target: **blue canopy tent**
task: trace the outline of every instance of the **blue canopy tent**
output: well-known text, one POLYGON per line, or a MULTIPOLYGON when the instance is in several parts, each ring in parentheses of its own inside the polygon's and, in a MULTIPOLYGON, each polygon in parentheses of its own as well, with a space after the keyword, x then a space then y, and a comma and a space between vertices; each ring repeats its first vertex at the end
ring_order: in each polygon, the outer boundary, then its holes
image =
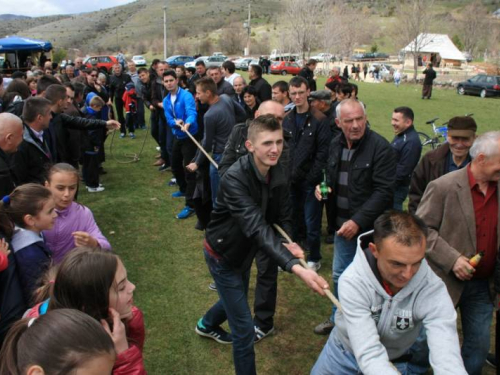
POLYGON ((7 53, 16 58, 15 59, 15 66, 19 68, 19 60, 25 60, 27 56, 30 56, 34 53, 43 52, 47 52, 51 51, 53 47, 51 43, 47 41, 38 40, 19 36, 8 36, 8 37, 0 39, 0 54, 2 53, 6 54, 6 60, 7 58, 7 53))
POLYGON ((17 36, 10 36, 5 38, 0 39, 0 53, 14 53, 17 51, 48 52, 52 49, 52 45, 50 42, 21 37, 17 36))

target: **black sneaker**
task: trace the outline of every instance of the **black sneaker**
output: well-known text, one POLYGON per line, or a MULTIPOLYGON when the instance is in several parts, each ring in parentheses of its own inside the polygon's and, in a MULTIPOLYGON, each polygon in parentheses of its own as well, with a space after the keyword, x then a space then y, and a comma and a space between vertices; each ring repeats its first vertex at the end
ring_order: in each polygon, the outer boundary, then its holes
POLYGON ((497 363, 495 354, 491 353, 490 352, 487 356, 486 360, 486 364, 487 364, 493 368, 497 369, 497 363))
POLYGON ((255 332, 255 336, 254 343, 258 343, 259 342, 266 337, 273 334, 274 332, 274 327, 266 331, 261 329, 257 326, 254 326, 255 332))
POLYGON ((200 318, 194 331, 199 335, 205 337, 210 338, 221 344, 232 344, 232 338, 230 334, 220 327, 210 330, 204 327, 202 320, 202 318, 200 318))
POLYGON ((171 167, 166 165, 167 164, 163 164, 163 165, 159 167, 158 171, 163 172, 172 170, 171 169, 171 167))

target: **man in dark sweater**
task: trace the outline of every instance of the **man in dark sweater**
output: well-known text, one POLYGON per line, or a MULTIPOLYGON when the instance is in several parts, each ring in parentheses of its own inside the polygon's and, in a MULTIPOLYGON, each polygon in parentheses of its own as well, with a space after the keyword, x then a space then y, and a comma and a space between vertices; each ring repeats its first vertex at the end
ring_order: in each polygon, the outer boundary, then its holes
POLYGON ((213 79, 217 86, 217 93, 219 96, 223 94, 225 94, 231 97, 233 99, 235 95, 235 91, 232 85, 228 82, 223 79, 223 76, 221 71, 219 67, 215 66, 211 66, 208 70, 208 75, 213 79))
MULTIPOLYGON (((204 117, 204 133, 202 143, 203 148, 209 153, 212 152, 212 157, 217 164, 221 160, 223 151, 233 127, 238 122, 243 122, 246 117, 245 110, 227 95, 217 95, 217 87, 215 83, 211 78, 206 77, 196 81, 196 98, 203 104, 208 104, 209 108, 204 117)), ((219 181, 219 177, 217 169, 214 165, 210 165, 210 182, 212 194, 212 201, 215 206, 215 202, 219 181)), ((195 172, 200 165, 208 162, 206 156, 198 150, 193 162, 186 166, 189 171, 195 172)))
POLYGON ((434 71, 432 63, 429 63, 423 73, 425 76, 423 84, 422 95, 422 99, 426 99, 424 98, 430 99, 432 94, 432 90, 433 82, 436 77, 436 72, 434 71))
POLYGON ((125 125, 125 121, 123 111, 124 106, 122 98, 125 91, 125 87, 127 83, 131 82, 131 77, 127 74, 123 72, 122 65, 116 63, 113 67, 113 74, 110 78, 110 93, 109 98, 108 105, 112 105, 114 99, 116 113, 117 113, 118 120, 123 127, 125 125))
POLYGON ((257 91, 258 97, 261 103, 268 100, 272 100, 272 88, 270 84, 262 77, 262 68, 258 65, 249 65, 249 77, 250 81, 249 85, 254 86, 257 91))
POLYGON ((412 174, 420 159, 422 148, 419 136, 413 125, 414 114, 411 108, 407 107, 399 107, 394 110, 392 116, 391 123, 394 129, 395 136, 391 143, 392 147, 396 151, 397 159, 396 182, 394 196, 394 203, 393 208, 402 212, 404 202, 408 194, 412 174))

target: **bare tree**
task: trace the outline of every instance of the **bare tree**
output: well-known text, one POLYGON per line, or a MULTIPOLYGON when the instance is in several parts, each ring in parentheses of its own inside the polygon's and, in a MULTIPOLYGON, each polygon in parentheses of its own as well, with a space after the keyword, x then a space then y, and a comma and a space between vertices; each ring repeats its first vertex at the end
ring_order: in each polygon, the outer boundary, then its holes
POLYGON ((218 42, 220 49, 225 52, 229 54, 240 54, 243 49, 243 44, 246 40, 241 23, 233 24, 223 30, 218 42))
POLYGON ((299 52, 304 60, 307 52, 309 54, 317 39, 317 28, 318 20, 322 18, 325 4, 325 0, 310 0, 306 2, 303 0, 288 0, 285 11, 283 16, 286 27, 295 45, 295 50, 299 52))
POLYGON ((458 28, 460 32, 465 51, 474 56, 477 53, 480 42, 484 40, 492 30, 490 30, 489 25, 490 21, 488 15, 488 11, 481 1, 477 0, 465 7, 462 18, 459 22, 458 28))
POLYGON ((410 49, 409 53, 412 55, 414 68, 414 80, 416 83, 418 71, 418 57, 421 51, 431 40, 428 29, 433 17, 432 9, 434 4, 434 0, 401 0, 396 9, 396 16, 397 22, 395 32, 395 39, 403 48, 409 45, 410 49))

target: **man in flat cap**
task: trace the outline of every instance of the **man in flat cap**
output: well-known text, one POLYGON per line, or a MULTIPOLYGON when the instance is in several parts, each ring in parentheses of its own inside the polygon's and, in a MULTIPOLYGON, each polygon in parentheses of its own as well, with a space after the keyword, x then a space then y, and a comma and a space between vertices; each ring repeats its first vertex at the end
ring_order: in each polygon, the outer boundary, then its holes
POLYGON ((330 90, 318 90, 310 93, 309 100, 311 107, 316 109, 324 114, 329 125, 332 131, 332 137, 338 135, 341 131, 339 127, 335 123, 335 108, 332 104, 332 98, 330 90))
POLYGON ((449 122, 448 129, 447 142, 436 149, 429 152, 423 157, 412 175, 409 193, 409 200, 408 209, 411 213, 415 213, 427 186, 430 182, 448 173, 464 167, 471 161, 469 150, 473 143, 476 136, 477 126, 473 118, 468 116, 453 117, 449 122))
MULTIPOLYGON (((463 334, 462 355, 468 375, 480 375, 490 346, 490 330, 494 305, 495 293, 493 289, 493 279, 497 254, 500 244, 500 212, 499 208, 500 178, 500 131, 491 131, 478 137, 470 149, 471 162, 464 168, 449 173, 429 183, 422 198, 416 214, 422 219, 429 228, 426 257, 433 270, 444 282, 455 306, 460 309, 463 334), (483 258, 472 263, 471 258, 480 254, 483 258)), ((468 136, 466 124, 462 123, 463 128, 457 133, 464 137, 468 136)))

